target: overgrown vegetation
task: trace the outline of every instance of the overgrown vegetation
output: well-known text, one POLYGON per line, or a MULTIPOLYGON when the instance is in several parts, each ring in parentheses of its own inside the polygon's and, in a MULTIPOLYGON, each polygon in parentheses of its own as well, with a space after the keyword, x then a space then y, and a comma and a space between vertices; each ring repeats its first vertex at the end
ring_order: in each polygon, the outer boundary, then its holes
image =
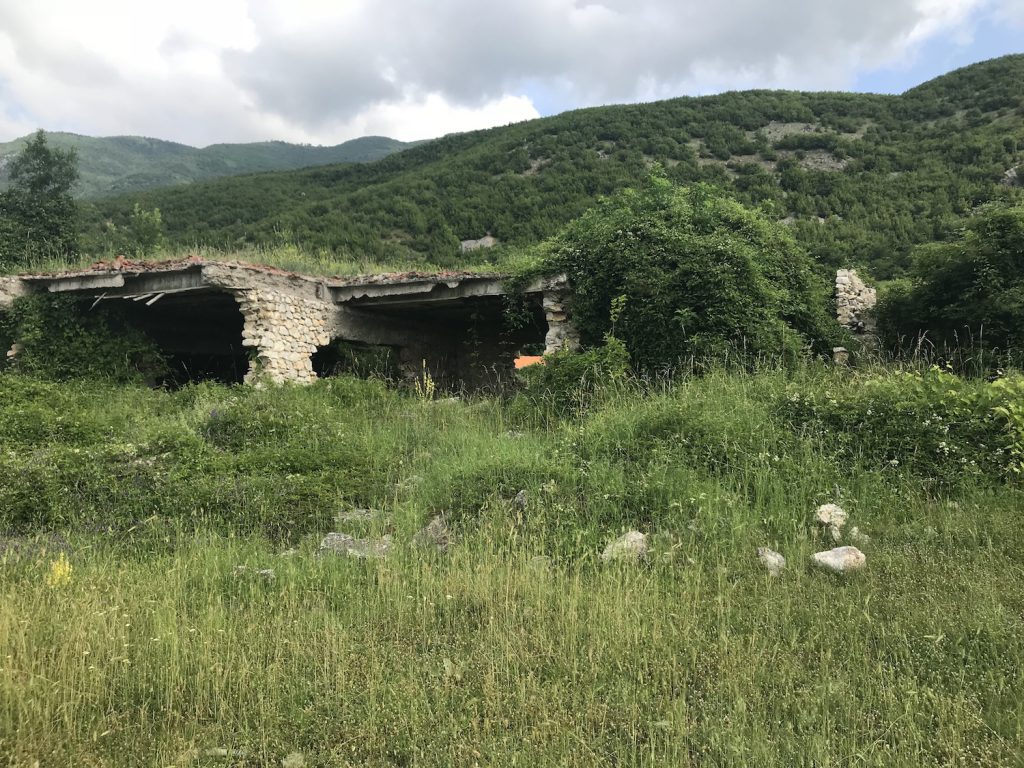
MULTIPOLYGON (((961 236, 953 242, 929 244, 916 250, 910 280, 892 285, 884 296, 879 311, 883 333, 889 346, 929 345, 940 353, 953 357, 956 350, 966 346, 988 355, 988 367, 1024 362, 1024 205, 1010 206, 992 204, 967 221, 961 236)), ((976 368, 984 370, 986 360, 975 361, 976 368)))
POLYGON ((586 345, 597 345, 613 328, 613 304, 620 302, 614 317, 615 335, 623 341, 637 370, 668 370, 684 360, 720 360, 729 353, 750 357, 771 356, 793 361, 813 349, 819 352, 832 349, 840 330, 825 308, 826 284, 813 273, 812 262, 784 229, 733 201, 717 196, 706 184, 680 190, 661 175, 653 175, 639 190, 627 190, 600 202, 543 247, 538 271, 567 275, 573 288, 572 315, 586 345))
MULTIPOLYGON (((146 381, 156 382, 168 371, 156 345, 138 329, 125 322, 120 307, 111 304, 91 303, 68 294, 35 293, 19 298, 8 311, 0 314, 0 340, 18 343, 17 355, 11 363, 21 372, 32 373, 49 380, 100 379, 116 382, 146 381)), ((9 363, 5 360, 0 363, 0 369, 9 363)))
POLYGON ((0 374, 0 548, 0 751, 12 765, 275 765, 289 755, 307 765, 537 765, 825 765, 858 755, 859 765, 1011 766, 1024 747, 1019 686, 1024 665, 1019 512, 1024 498, 1005 447, 1021 436, 999 409, 1020 406, 1021 378, 975 385, 940 372, 855 372, 812 366, 752 373, 718 371, 652 386, 624 378, 590 389, 575 417, 558 417, 543 399, 426 401, 373 382, 339 378, 303 388, 255 389, 200 385, 173 392, 86 382, 52 384, 22 375, 0 374), (817 503, 839 501, 870 540, 867 572, 840 580, 809 569, 809 554, 830 546, 810 520, 817 503), (313 557, 320 535, 337 528, 356 535, 393 535, 394 555, 380 562, 313 557), (652 534, 653 550, 646 566, 602 567, 595 556, 608 538, 631 526, 652 534), (458 542, 443 556, 408 543, 427 518, 444 511, 454 526, 458 542), (776 580, 763 573, 753 551, 764 544, 784 552, 790 567, 776 580), (370 520, 337 523, 335 516, 356 506, 378 511, 370 520))

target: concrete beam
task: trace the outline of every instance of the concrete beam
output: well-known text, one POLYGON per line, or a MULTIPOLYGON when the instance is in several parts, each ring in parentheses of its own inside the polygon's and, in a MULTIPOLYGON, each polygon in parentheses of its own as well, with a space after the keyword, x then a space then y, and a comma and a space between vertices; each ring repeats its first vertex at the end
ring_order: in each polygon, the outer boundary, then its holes
POLYGON ((412 283, 382 284, 372 284, 349 286, 333 286, 329 289, 335 303, 349 303, 364 306, 376 306, 396 304, 412 305, 473 297, 502 295, 505 291, 500 280, 491 279, 471 279, 442 282, 428 281, 412 283))
POLYGON ((46 285, 47 291, 52 293, 63 292, 92 291, 123 287, 125 283, 125 278, 123 274, 105 274, 107 275, 81 276, 49 279, 42 282, 46 285))

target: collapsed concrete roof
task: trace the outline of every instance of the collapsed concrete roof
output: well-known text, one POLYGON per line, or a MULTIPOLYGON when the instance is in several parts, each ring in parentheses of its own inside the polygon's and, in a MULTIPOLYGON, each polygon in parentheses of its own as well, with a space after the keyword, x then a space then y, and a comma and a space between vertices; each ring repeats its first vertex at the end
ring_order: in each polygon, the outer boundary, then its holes
MULTIPOLYGON (((237 345, 229 344, 226 334, 217 344, 239 354, 245 346, 256 354, 248 375, 267 373, 271 379, 306 381, 316 378, 310 355, 334 339, 394 347, 409 366, 418 369, 429 359, 448 360, 438 367, 457 371, 456 377, 466 378, 470 357, 481 360, 479 348, 526 343, 524 334, 510 334, 503 321, 506 274, 459 271, 428 272, 416 271, 340 277, 316 277, 269 266, 192 257, 162 261, 135 261, 122 258, 98 262, 89 268, 14 276, 0 283, 0 303, 32 291, 75 295, 96 305, 108 301, 126 301, 135 319, 149 330, 157 331, 180 353, 187 346, 209 348, 203 333, 222 331, 240 311, 237 345), (464 348, 472 341, 478 348, 472 355, 464 348)), ((535 280, 517 291, 533 302, 533 322, 550 351, 576 343, 577 336, 569 324, 563 300, 567 287, 564 276, 535 280)), ((487 364, 496 365, 499 359, 489 356, 487 364)))

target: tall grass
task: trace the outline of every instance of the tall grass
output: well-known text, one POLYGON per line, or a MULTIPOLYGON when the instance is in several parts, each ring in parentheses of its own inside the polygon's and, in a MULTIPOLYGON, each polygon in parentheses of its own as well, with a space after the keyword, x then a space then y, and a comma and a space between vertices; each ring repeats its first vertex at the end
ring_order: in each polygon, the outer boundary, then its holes
POLYGON ((83 383, 59 385, 0 375, 0 511, 9 529, 0 566, 0 753, 10 765, 273 765, 298 752, 306 765, 1001 766, 1019 764, 1024 738, 1024 600, 1019 514, 1024 496, 1011 477, 977 473, 936 485, 912 461, 878 463, 874 444, 838 439, 828 410, 793 411, 792 394, 856 406, 865 381, 849 373, 810 368, 794 372, 720 373, 651 385, 620 383, 592 394, 576 417, 556 418, 538 399, 429 401, 349 378, 261 391, 205 385, 170 393, 83 383), (869 540, 867 572, 841 579, 810 569, 809 555, 832 544, 812 523, 813 508, 824 501, 839 501, 869 540), (314 556, 318 541, 351 505, 375 507, 381 516, 342 527, 352 535, 392 535, 397 545, 388 560, 367 562, 314 556), (646 564, 604 566, 597 556, 606 540, 633 526, 651 534, 652 551, 646 564), (458 539, 445 555, 413 547, 409 539, 426 518, 444 512, 458 539), (785 553, 790 565, 777 580, 765 574, 753 553, 764 544, 785 553), (60 579, 53 563, 64 549, 72 572, 60 579), (528 491, 525 510, 511 502, 520 489, 528 491))
MULTIPOLYGON (((169 245, 143 257, 131 257, 140 260, 172 260, 198 256, 211 260, 234 261, 275 267, 311 276, 344 276, 367 275, 414 270, 437 272, 445 268, 428 261, 411 262, 407 259, 384 262, 354 256, 350 257, 331 251, 308 250, 292 245, 269 246, 263 245, 244 246, 226 250, 197 244, 193 246, 169 245)), ((19 264, 10 266, 8 272, 32 274, 84 269, 100 260, 110 260, 118 256, 115 251, 100 253, 84 253, 70 258, 62 254, 36 254, 19 264)), ((495 260, 481 256, 459 268, 466 271, 490 271, 498 268, 495 260)), ((506 256, 504 250, 496 256, 503 264, 506 256)))

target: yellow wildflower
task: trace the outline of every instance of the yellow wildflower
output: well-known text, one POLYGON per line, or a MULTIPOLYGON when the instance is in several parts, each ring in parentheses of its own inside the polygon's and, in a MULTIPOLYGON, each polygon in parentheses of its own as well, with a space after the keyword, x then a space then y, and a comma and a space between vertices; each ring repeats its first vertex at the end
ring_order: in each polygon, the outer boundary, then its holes
POLYGON ((56 589, 65 586, 71 582, 72 567, 65 554, 61 552, 58 558, 51 562, 49 572, 46 574, 45 581, 48 587, 52 589, 56 589))

